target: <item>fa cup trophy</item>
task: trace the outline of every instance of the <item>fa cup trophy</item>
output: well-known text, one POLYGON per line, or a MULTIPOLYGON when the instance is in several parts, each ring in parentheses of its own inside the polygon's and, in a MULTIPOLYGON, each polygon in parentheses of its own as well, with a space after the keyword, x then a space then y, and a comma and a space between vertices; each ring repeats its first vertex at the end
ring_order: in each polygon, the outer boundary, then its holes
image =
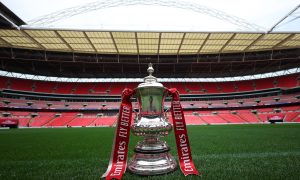
POLYGON ((177 164, 175 160, 169 152, 170 148, 165 141, 160 140, 160 137, 168 135, 172 129, 172 125, 168 121, 166 115, 164 111, 164 100, 168 93, 167 89, 160 83, 157 80, 152 74, 154 70, 150 62, 148 70, 149 76, 145 77, 143 83, 139 84, 135 91, 135 97, 137 98, 139 105, 139 111, 135 118, 132 126, 131 127, 131 131, 134 135, 139 136, 143 136, 145 140, 139 141, 134 150, 135 153, 129 162, 127 167, 130 172, 141 175, 151 175, 164 174, 172 171, 177 168, 177 164))
POLYGON ((168 122, 164 108, 164 100, 167 95, 172 95, 171 110, 173 121, 179 165, 181 170, 185 176, 192 174, 199 175, 199 174, 193 162, 183 110, 180 101, 179 93, 175 88, 167 89, 160 83, 157 80, 152 74, 154 70, 150 62, 148 70, 149 76, 144 78, 144 82, 138 85, 138 87, 133 90, 125 88, 122 94, 122 101, 120 107, 114 141, 111 156, 107 170, 103 175, 107 180, 114 179, 121 179, 127 168, 132 173, 140 175, 156 175, 168 173, 175 170, 177 167, 177 163, 169 152, 171 150, 165 141, 160 140, 161 136, 167 136, 172 129, 172 125, 168 122), (135 148, 133 157, 127 162, 128 149, 130 133, 130 129, 134 135, 145 137, 142 141, 138 142, 135 148), (132 109, 131 97, 136 97, 139 104, 139 112, 137 113, 132 126, 131 127, 132 109))

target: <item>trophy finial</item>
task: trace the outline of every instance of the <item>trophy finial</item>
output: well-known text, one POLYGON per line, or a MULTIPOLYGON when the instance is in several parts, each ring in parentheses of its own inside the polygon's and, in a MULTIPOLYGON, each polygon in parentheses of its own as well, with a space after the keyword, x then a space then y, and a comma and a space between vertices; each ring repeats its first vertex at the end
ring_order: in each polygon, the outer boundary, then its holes
POLYGON ((147 71, 149 74, 149 75, 145 77, 144 78, 144 83, 139 84, 138 88, 139 87, 146 86, 157 86, 161 87, 164 86, 160 83, 158 83, 157 78, 152 75, 153 71, 154 73, 154 69, 151 62, 150 64, 149 62, 147 71))
POLYGON ((152 74, 154 71, 153 66, 152 68, 152 63, 150 63, 149 62, 147 71, 149 74, 149 76, 152 76, 152 74))

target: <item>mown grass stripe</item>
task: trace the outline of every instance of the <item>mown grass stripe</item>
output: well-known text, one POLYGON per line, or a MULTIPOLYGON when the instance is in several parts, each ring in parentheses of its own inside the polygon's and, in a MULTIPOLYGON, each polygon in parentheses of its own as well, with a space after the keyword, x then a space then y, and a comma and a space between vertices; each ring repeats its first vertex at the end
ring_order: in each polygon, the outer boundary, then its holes
MULTIPOLYGON (((300 124, 260 125, 251 125, 189 126, 188 130, 194 161, 202 175, 203 179, 291 179, 299 179, 300 175, 300 124)), ((101 174, 106 170, 110 155, 114 132, 114 128, 58 128, 56 129, 21 129, 0 131, 0 179, 71 179, 99 179, 101 174)), ((170 174, 158 176, 141 177, 126 172, 123 179, 133 180, 142 179, 160 180, 165 179, 199 179, 199 177, 192 176, 184 177, 181 172, 178 170, 170 174)), ((174 135, 171 132, 165 139, 171 147, 171 153, 176 156, 176 152, 174 135)), ((140 137, 131 136, 129 147, 129 159, 133 154, 133 149, 140 137)))

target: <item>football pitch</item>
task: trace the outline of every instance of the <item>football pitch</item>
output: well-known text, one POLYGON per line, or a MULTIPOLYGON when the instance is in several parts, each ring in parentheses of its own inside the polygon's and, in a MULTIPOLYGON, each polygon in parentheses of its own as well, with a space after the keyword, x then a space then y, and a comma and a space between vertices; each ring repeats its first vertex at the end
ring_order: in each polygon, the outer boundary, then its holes
MULTIPOLYGON (((226 125, 204 126, 188 126, 188 130, 194 162, 199 171, 202 173, 202 177, 191 176, 185 177, 179 169, 172 173, 165 175, 144 177, 131 174, 127 171, 122 179, 171 179, 175 180, 180 179, 292 179, 299 179, 300 175, 300 124, 277 124, 275 125, 226 125)), ((22 129, 0 130, 0 179, 99 179, 106 169, 109 161, 114 133, 114 128, 54 128, 52 129, 22 129)), ((173 132, 165 138, 171 148, 171 154, 177 157, 173 132)), ((129 159, 133 154, 133 148, 139 138, 131 135, 129 151, 129 159)))

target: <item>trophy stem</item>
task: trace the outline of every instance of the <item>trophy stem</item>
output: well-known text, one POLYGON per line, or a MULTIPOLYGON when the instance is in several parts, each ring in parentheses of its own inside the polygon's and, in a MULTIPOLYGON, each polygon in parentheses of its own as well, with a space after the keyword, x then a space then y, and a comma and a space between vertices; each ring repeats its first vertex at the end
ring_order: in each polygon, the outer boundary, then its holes
POLYGON ((168 152, 170 149, 166 142, 161 140, 159 136, 145 136, 143 141, 138 142, 138 143, 135 148, 135 152, 148 153, 157 153, 168 152))

